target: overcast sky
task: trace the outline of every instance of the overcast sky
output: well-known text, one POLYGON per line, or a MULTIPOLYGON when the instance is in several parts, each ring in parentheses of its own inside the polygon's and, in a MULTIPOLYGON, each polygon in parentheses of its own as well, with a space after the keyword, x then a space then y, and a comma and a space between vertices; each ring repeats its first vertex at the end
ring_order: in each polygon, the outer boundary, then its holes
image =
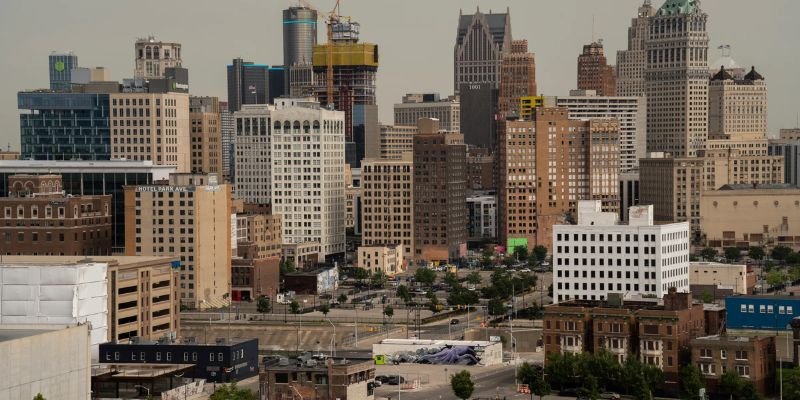
MULTIPOLYGON (((48 87, 47 57, 51 50, 76 52, 81 66, 103 66, 110 70, 111 79, 120 80, 134 75, 134 39, 152 34, 160 40, 182 42, 183 66, 189 69, 191 94, 226 97, 226 66, 233 57, 274 65, 282 63, 281 10, 298 1, 287 0, 0 0, 0 109, 0 145, 19 148, 19 135, 16 93, 21 90, 48 87)), ((616 51, 626 47, 627 30, 641 0, 342 0, 342 13, 361 23, 361 40, 379 44, 381 54, 377 88, 381 122, 392 123, 392 103, 399 102, 403 93, 438 91, 444 96, 452 93, 453 51, 459 8, 470 14, 478 6, 485 12, 510 8, 513 38, 529 40, 529 49, 536 54, 538 91, 548 95, 566 95, 576 84, 576 60, 582 45, 591 41, 593 16, 595 37, 603 39, 609 62, 615 63, 616 51)), ((719 57, 718 44, 731 44, 733 58, 743 67, 754 65, 766 78, 769 88, 769 132, 774 135, 782 127, 794 127, 798 110, 797 95, 800 91, 800 45, 797 41, 800 36, 800 0, 702 0, 702 8, 709 14, 710 62, 719 57)), ((322 10, 330 10, 333 0, 308 0, 322 10)), ((660 6, 663 0, 653 0, 654 6, 660 6)))

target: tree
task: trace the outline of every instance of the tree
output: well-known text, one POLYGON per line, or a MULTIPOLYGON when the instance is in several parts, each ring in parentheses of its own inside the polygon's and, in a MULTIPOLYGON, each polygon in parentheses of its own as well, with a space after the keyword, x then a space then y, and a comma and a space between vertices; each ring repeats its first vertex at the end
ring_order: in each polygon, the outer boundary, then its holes
POLYGON ((479 297, 477 293, 473 291, 469 291, 462 286, 457 286, 451 290, 449 296, 448 294, 447 303, 450 305, 470 305, 479 303, 479 297))
POLYGON ((330 312, 330 308, 329 305, 325 304, 324 304, 319 307, 319 311, 325 316, 330 312))
POLYGON ((482 280, 480 273, 476 271, 474 271, 467 275, 466 280, 469 284, 476 285, 480 284, 482 280))
POLYGON ((257 304, 257 312, 261 313, 263 314, 268 313, 271 311, 271 307, 270 298, 267 296, 263 296, 263 295, 258 297, 257 304))
POLYGON ((41 393, 37 393, 37 395, 32 399, 35 400, 46 400, 46 399, 41 393))
POLYGON ((749 248, 748 255, 751 259, 757 260, 759 261, 763 259, 766 255, 763 247, 759 246, 753 246, 749 248))
POLYGON ((435 314, 442 310, 442 306, 439 302, 438 298, 434 295, 430 295, 428 296, 429 300, 428 309, 433 313, 435 314))
POLYGON ((729 371, 722 375, 719 382, 718 391, 721 398, 737 400, 758 400, 759 398, 758 394, 752 381, 742 379, 740 376, 733 372, 729 371))
POLYGON ((775 269, 767 273, 767 283, 771 286, 778 286, 784 284, 788 277, 785 271, 781 269, 775 269))
POLYGON ((300 306, 298 302, 296 300, 292 300, 290 304, 290 309, 293 314, 299 314, 300 310, 300 306))
POLYGON ((529 253, 528 249, 526 245, 522 245, 524 246, 518 246, 514 248, 514 254, 515 258, 519 261, 527 261, 529 257, 529 253))
POLYGON ((342 293, 338 296, 337 300, 339 303, 343 303, 342 304, 347 302, 347 295, 343 293, 342 293))
POLYGON ((471 379, 471 375, 469 371, 463 370, 451 376, 451 385, 454 395, 459 398, 465 400, 469 398, 474 391, 475 386, 471 379))
POLYGON ((383 287, 388 278, 384 272, 379 270, 374 273, 371 278, 372 285, 381 288, 383 287))
POLYGON ((386 317, 390 319, 392 318, 394 313, 393 309, 390 305, 386 305, 383 310, 383 315, 386 317))
POLYGON ((208 398, 211 400, 257 400, 257 395, 252 390, 244 388, 238 388, 236 383, 222 385, 217 387, 215 392, 208 398))
POLYGON ((359 281, 362 281, 368 278, 369 278, 369 273, 365 269, 357 267, 355 267, 351 269, 351 273, 353 278, 359 281))
POLYGON ((709 247, 707 247, 702 250, 700 254, 703 259, 708 261, 709 260, 713 260, 717 257, 718 253, 716 249, 709 247))
POLYGON ((279 263, 279 272, 281 276, 286 275, 284 274, 295 272, 296 269, 294 263, 291 259, 282 259, 279 263))
POLYGON ((412 295, 410 291, 407 286, 403 285, 399 285, 396 290, 396 296, 402 299, 405 304, 411 303, 412 295))
POLYGON ((498 298, 492 298, 488 303, 488 310, 489 314, 494 316, 501 315, 505 314, 507 310, 505 305, 502 299, 498 298))
POLYGON ((792 265, 797 266, 800 262, 800 253, 796 252, 792 252, 787 256, 785 260, 788 265, 792 265))
POLYGON ((680 377, 679 379, 681 387, 681 398, 689 400, 704 400, 700 395, 700 390, 705 386, 699 369, 694 364, 689 364, 680 369, 680 377))
POLYGON ((519 367, 517 376, 521 383, 528 385, 531 393, 531 398, 535 395, 542 397, 551 393, 551 389, 544 377, 544 371, 540 368, 535 367, 527 362, 525 362, 519 367))
POLYGON ((561 390, 565 388, 570 387, 576 383, 575 374, 577 363, 577 357, 571 353, 564 353, 563 355, 558 353, 553 353, 548 358, 545 370, 549 382, 552 386, 561 390))
POLYGON ((436 279, 436 274, 434 270, 427 268, 420 268, 416 271, 414 276, 416 281, 426 286, 432 286, 436 279))
POLYGON ((790 400, 800 400, 800 368, 797 367, 792 369, 783 371, 783 394, 785 399, 790 400))
POLYGON ((533 250, 533 254, 536 258, 539 264, 540 263, 544 261, 545 261, 547 254, 547 247, 546 247, 542 245, 536 245, 533 250))
POLYGON ((737 247, 728 247, 724 249, 725 257, 728 261, 738 261, 741 257, 741 250, 737 247))
POLYGON ((704 289, 700 296, 701 301, 706 304, 709 304, 714 302, 714 296, 712 292, 707 289, 704 289))
POLYGON ((793 252, 791 248, 786 246, 780 245, 773 248, 771 252, 771 258, 780 261, 784 261, 793 252))
POLYGON ((448 271, 447 271, 444 276, 442 281, 447 285, 452 288, 454 288, 459 285, 459 282, 457 277, 455 273, 448 271))

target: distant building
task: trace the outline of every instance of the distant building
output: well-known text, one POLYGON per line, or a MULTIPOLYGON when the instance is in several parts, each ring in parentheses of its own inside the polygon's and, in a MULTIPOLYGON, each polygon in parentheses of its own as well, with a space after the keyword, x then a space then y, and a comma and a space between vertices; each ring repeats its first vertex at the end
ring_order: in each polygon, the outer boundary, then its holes
POLYGON ((288 291, 293 291, 298 294, 307 295, 317 295, 335 293, 338 288, 339 279, 338 268, 334 267, 326 267, 313 270, 301 271, 284 274, 284 289, 288 291))
POLYGON ((228 110, 232 114, 242 109, 242 106, 248 104, 269 104, 269 66, 246 61, 240 58, 235 58, 227 67, 227 92, 228 110))
POLYGON ((220 119, 219 129, 221 134, 221 149, 223 169, 222 174, 226 181, 233 182, 231 178, 233 174, 234 144, 235 131, 234 126, 233 114, 228 107, 228 102, 223 102, 219 101, 220 119))
POLYGON ((582 54, 578 56, 577 73, 577 89, 582 90, 594 90, 598 96, 616 96, 616 80, 614 67, 608 64, 603 50, 602 39, 583 46, 583 50, 582 54))
POLYGON ((7 197, 0 197, 0 206, 3 210, 4 223, 0 228, 0 234, 4 239, 0 244, 0 254, 9 255, 111 255, 112 249, 113 237, 111 207, 111 195, 75 196, 65 192, 61 175, 9 175, 7 197))
POLYGON ((291 261, 297 270, 311 270, 319 263, 324 262, 325 257, 321 250, 321 246, 319 242, 304 242, 302 243, 286 243, 282 244, 282 254, 283 260, 287 262, 291 261))
POLYGON ((460 124, 465 143, 472 146, 495 149, 497 140, 497 114, 499 90, 491 83, 473 83, 469 84, 463 84, 459 90, 461 120, 460 124))
POLYGON ((356 266, 365 270, 372 275, 379 272, 384 274, 384 276, 395 276, 405 270, 404 250, 402 245, 387 245, 377 246, 360 246, 358 249, 356 266))
POLYGON ((652 5, 650 0, 645 0, 638 9, 637 16, 631 20, 631 25, 628 29, 628 36, 627 49, 617 51, 616 67, 615 69, 616 91, 617 96, 645 96, 646 91, 645 84, 645 72, 648 56, 645 45, 650 33, 651 17, 655 16, 656 10, 652 5))
POLYGON ((458 26, 454 54, 454 89, 457 94, 461 94, 462 85, 481 84, 487 84, 493 89, 499 89, 501 78, 501 65, 504 55, 511 51, 512 41, 510 14, 508 10, 504 13, 481 13, 478 8, 473 15, 465 15, 459 10, 458 26))
POLYGON ((19 160, 20 158, 20 153, 17 151, 0 151, 0 160, 19 160))
POLYGON ((198 97, 192 96, 189 103, 190 111, 189 115, 191 127, 190 133, 191 151, 190 155, 191 163, 191 173, 212 173, 223 177, 223 156, 224 152, 222 141, 221 121, 219 103, 217 97, 198 97))
POLYGON ((241 210, 236 210, 236 256, 232 261, 231 284, 232 300, 237 301, 254 300, 261 296, 267 296, 273 298, 280 290, 279 273, 279 266, 282 256, 282 227, 280 217, 271 213, 271 208, 267 206, 245 203, 241 210))
POLYGON ((762 137, 767 134, 767 87, 763 76, 756 72, 754 67, 741 79, 736 79, 722 66, 719 71, 711 78, 709 86, 709 138, 731 137, 735 138, 762 137))
POLYGON ((785 140, 800 140, 800 128, 791 128, 787 129, 780 129, 779 133, 780 137, 780 139, 785 140))
POLYGON ((472 146, 468 146, 466 162, 467 164, 467 186, 468 190, 479 191, 494 190, 497 186, 494 169, 495 165, 495 156, 490 149, 472 146))
MULTIPOLYGON (((413 136, 418 133, 417 121, 411 126, 389 125, 380 125, 380 158, 387 159, 402 159, 404 153, 408 153, 413 152, 413 136)), ((362 163, 362 168, 365 166, 362 163)))
POLYGON ((704 379, 707 392, 713 394, 719 394, 722 375, 726 373, 733 373, 744 380, 752 382, 760 395, 767 397, 774 393, 774 381, 776 377, 776 338, 771 336, 761 337, 738 337, 730 335, 717 335, 696 338, 691 341, 692 356, 691 363, 697 366, 704 379))
POLYGON ((286 358, 271 358, 266 360, 262 366, 264 373, 259 375, 259 383, 266 387, 265 400, 280 400, 298 395, 303 398, 323 400, 374 400, 375 378, 375 363, 372 358, 360 359, 349 357, 345 359, 327 359, 317 360, 309 357, 291 361, 286 358))
POLYGON ((182 66, 181 47, 180 43, 157 41, 154 36, 148 36, 150 37, 137 39, 135 43, 135 66, 134 77, 142 79, 165 78, 167 68, 182 66))
POLYGON ((653 225, 653 206, 634 206, 629 209, 630 215, 628 225, 617 225, 617 213, 600 212, 599 201, 580 201, 578 207, 577 225, 554 225, 553 230, 553 292, 554 304, 574 299, 587 300, 606 300, 611 293, 626 293, 647 295, 661 298, 673 287, 680 292, 688 292, 690 283, 689 264, 689 228, 687 223, 653 225))
POLYGON ((467 205, 468 223, 467 232, 469 241, 479 241, 497 238, 497 196, 491 192, 488 193, 475 193, 468 195, 466 199, 467 205))
POLYGON ((528 44, 527 40, 513 40, 511 44, 511 51, 505 54, 502 59, 501 65, 500 86, 498 103, 499 117, 503 118, 507 116, 520 116, 520 98, 526 96, 536 96, 537 90, 535 68, 535 59, 533 53, 528 52, 528 44))
POLYGON ((414 165, 412 153, 404 153, 406 158, 398 160, 378 159, 366 159, 362 165, 362 224, 361 229, 363 246, 372 247, 398 244, 402 246, 404 260, 413 260, 415 255, 414 216, 414 165))
POLYGON ((438 93, 410 93, 403 96, 402 103, 398 103, 394 104, 394 124, 402 126, 416 126, 419 119, 424 118, 434 118, 440 120, 440 129, 447 131, 460 132, 461 127, 460 122, 461 117, 460 112, 460 102, 458 96, 449 96, 443 100, 438 93))
POLYGON ((632 206, 640 204, 640 179, 638 169, 620 173, 620 188, 619 192, 620 198, 620 215, 619 220, 623 222, 627 223, 629 214, 628 210, 632 206))
POLYGON ((756 276, 752 269, 743 264, 724 264, 713 262, 691 262, 689 279, 691 287, 698 286, 712 286, 716 288, 730 289, 735 294, 740 294, 744 295, 752 293, 756 283, 756 276))
POLYGON ((53 52, 48 56, 49 66, 49 72, 50 90, 59 91, 68 91, 71 89, 72 73, 73 69, 78 68, 78 56, 71 52, 67 53, 59 53, 53 52))
POLYGON ((282 13, 283 33, 283 66, 290 67, 296 65, 310 65, 312 62, 313 48, 317 43, 317 11, 311 8, 298 6, 284 9, 282 13))
POLYGON ((783 172, 784 170, 784 183, 796 186, 800 186, 800 139, 770 139, 768 146, 768 154, 772 156, 782 156, 784 161, 783 172))

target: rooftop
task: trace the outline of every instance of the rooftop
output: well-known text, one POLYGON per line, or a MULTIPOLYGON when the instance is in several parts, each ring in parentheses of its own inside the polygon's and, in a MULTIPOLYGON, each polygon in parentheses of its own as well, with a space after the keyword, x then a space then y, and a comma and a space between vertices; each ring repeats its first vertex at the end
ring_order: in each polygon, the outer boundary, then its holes
POLYGON ((44 333, 54 331, 58 329, 57 327, 42 328, 38 328, 16 329, 12 326, 5 325, 0 327, 0 342, 9 341, 27 337, 34 336, 44 333))
POLYGON ((728 184, 721 186, 718 190, 722 191, 741 190, 756 190, 760 189, 781 190, 793 190, 800 189, 796 185, 785 184, 728 184))
POLYGON ((0 172, 27 173, 42 173, 42 171, 63 173, 76 172, 73 170, 92 170, 92 172, 103 172, 98 170, 106 169, 111 171, 128 170, 134 170, 149 171, 154 170, 175 171, 177 166, 158 165, 154 165, 152 161, 115 160, 93 161, 86 160, 72 161, 34 160, 0 160, 0 172))
POLYGON ((39 256, 23 255, 17 256, 9 255, 5 255, 0 258, 0 266, 16 265, 20 264, 41 265, 75 265, 91 263, 108 263, 112 265, 126 266, 144 263, 170 263, 178 258, 174 257, 154 256, 39 256))
POLYGON ((712 336, 698 337, 694 340, 718 341, 739 342, 749 342, 754 341, 758 339, 758 337, 731 336, 725 335, 710 335, 712 336))
POLYGON ((773 299, 774 300, 795 300, 800 301, 800 297, 785 295, 735 295, 726 297, 726 302, 731 299, 738 300, 752 299, 767 300, 773 299))
POLYGON ((419 345, 432 346, 437 345, 442 346, 446 345, 459 346, 489 346, 498 342, 482 341, 447 340, 438 340, 416 339, 384 339, 378 344, 405 345, 419 345))
POLYGON ((689 14, 694 12, 699 9, 697 0, 666 0, 664 4, 661 6, 657 12, 657 15, 662 16, 667 15, 689 14))

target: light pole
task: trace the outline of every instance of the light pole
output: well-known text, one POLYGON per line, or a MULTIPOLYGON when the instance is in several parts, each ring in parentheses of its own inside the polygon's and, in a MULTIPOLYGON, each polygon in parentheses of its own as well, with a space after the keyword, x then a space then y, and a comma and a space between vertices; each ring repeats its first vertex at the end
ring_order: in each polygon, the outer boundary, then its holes
POLYGON ((336 329, 335 325, 331 322, 331 320, 326 318, 326 321, 332 326, 333 330, 333 335, 331 341, 331 356, 335 358, 335 345, 336 333, 336 329))
POLYGON ((150 389, 144 386, 140 385, 135 385, 136 388, 141 388, 147 391, 147 397, 149 400, 150 396, 150 389))
POLYGON ((402 383, 401 380, 402 379, 400 373, 399 364, 394 364, 394 366, 397 370, 397 374, 398 390, 398 400, 400 400, 401 394, 402 383))

